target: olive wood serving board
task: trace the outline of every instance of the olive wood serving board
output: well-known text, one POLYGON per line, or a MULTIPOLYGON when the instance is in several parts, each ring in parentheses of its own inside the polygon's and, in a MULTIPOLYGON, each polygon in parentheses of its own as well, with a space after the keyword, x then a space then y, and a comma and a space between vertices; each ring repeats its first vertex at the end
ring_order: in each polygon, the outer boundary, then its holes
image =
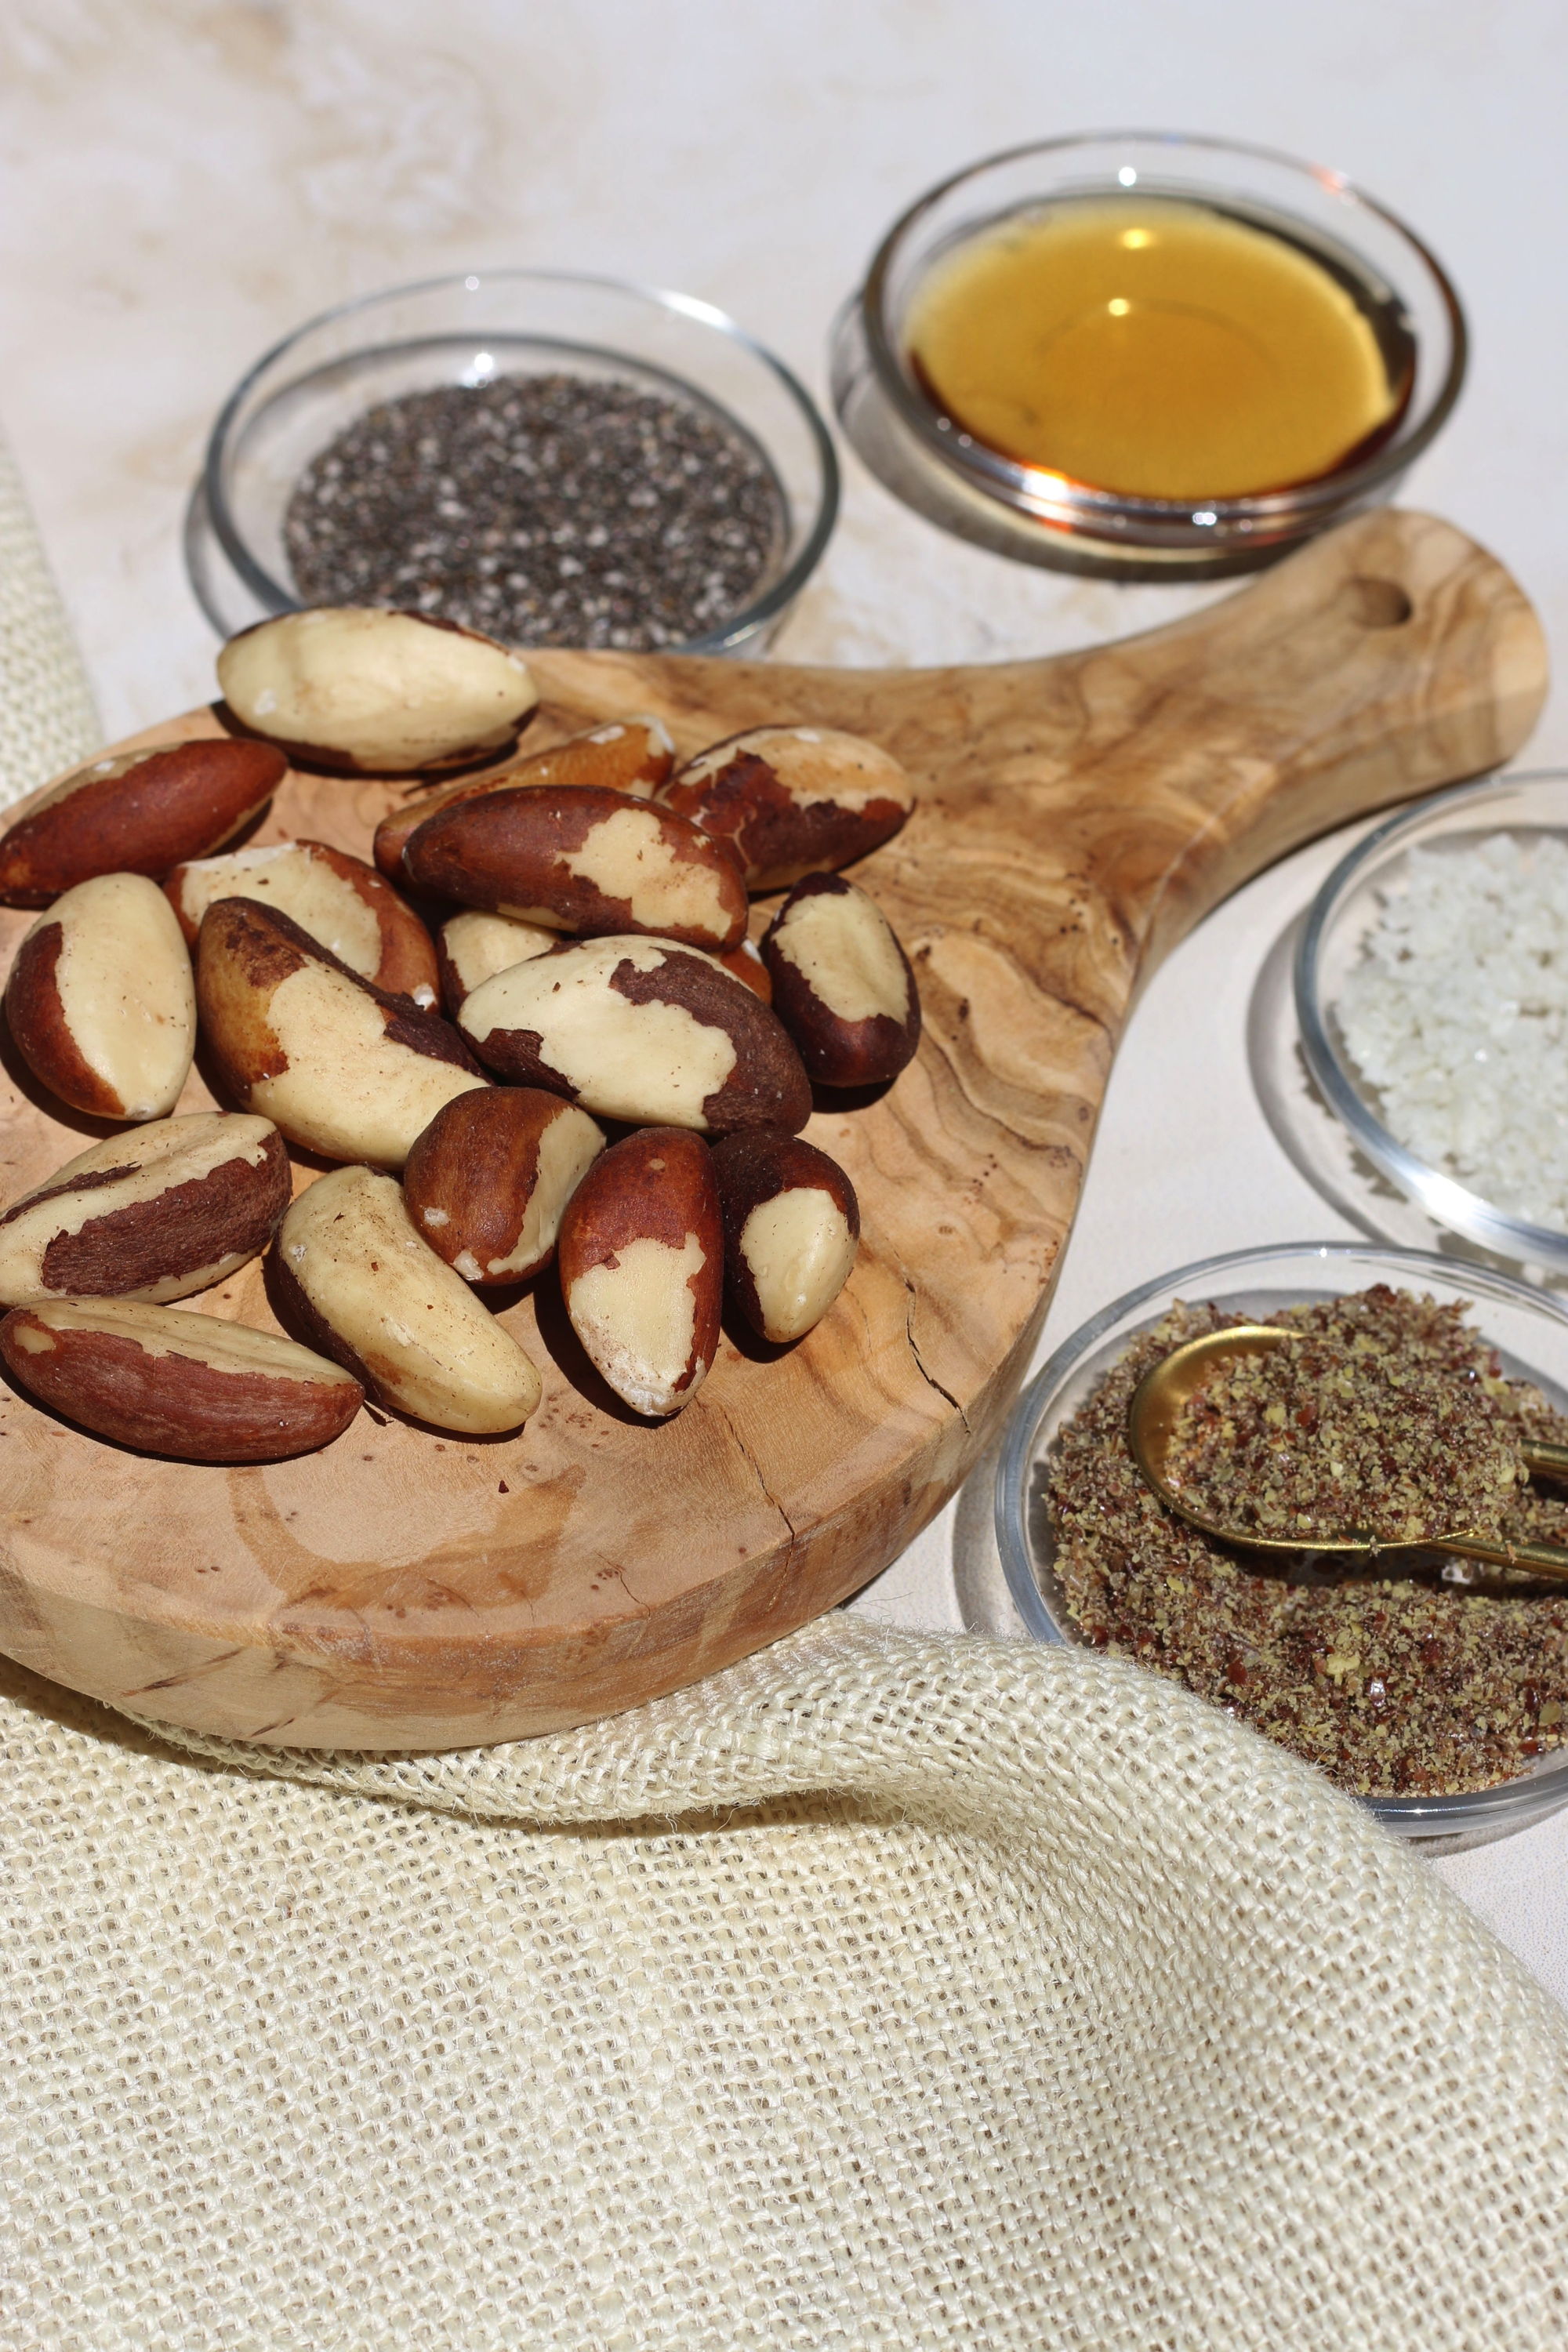
MULTIPOLYGON (((173 1465, 100 1443, 0 1388, 0 1649, 48 1676, 144 1715, 256 1742, 375 1750, 458 1747, 542 1732, 623 1709, 721 1667, 839 1602, 894 1558, 953 1491, 996 1429, 1029 1360, 1072 1216, 1116 1041, 1136 988, 1206 908, 1271 860, 1342 821, 1499 764, 1526 739, 1547 688, 1542 635, 1522 593, 1490 556, 1440 520, 1389 510, 1353 520, 1198 616, 1129 641, 1052 659, 923 671, 844 670, 557 651, 533 661, 544 698, 523 748, 618 715, 661 713, 683 755, 749 724, 820 722, 866 733, 908 764, 921 799, 903 834, 857 869, 907 944, 923 996, 925 1032, 918 1059, 879 1099, 819 1109, 807 1132, 849 1169, 863 1205, 864 1245, 847 1291, 821 1326, 788 1351, 729 1339, 696 1400, 670 1423, 643 1423, 620 1408, 574 1346, 549 1273, 501 1311, 544 1373, 542 1406, 519 1434, 478 1442, 368 1412, 321 1453, 263 1468, 173 1465)), ((6 1045, 0 1119, 0 1194, 11 1199, 110 1129, 59 1109, 6 1045)), ((408 787, 290 772, 257 839, 307 835, 366 856, 373 825, 408 787)), ((257 1265, 191 1306, 274 1328, 257 1265)), ((206 709, 132 738, 137 745, 221 730, 206 709)), ((31 915, 3 912, 5 961, 31 915)), ((1205 1037, 1192 1036, 1192 1084, 1205 1085, 1205 1037)), ((212 1099, 195 1076, 180 1108, 212 1099)))

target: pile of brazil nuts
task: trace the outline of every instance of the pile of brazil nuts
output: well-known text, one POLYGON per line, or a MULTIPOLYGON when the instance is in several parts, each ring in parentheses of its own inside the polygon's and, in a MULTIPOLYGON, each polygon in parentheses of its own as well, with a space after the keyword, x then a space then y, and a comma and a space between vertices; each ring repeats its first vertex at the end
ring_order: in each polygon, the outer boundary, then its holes
POLYGON ((42 1404, 110 1441, 193 1462, 265 1462, 315 1449, 342 1433, 367 1398, 445 1431, 496 1434, 518 1428, 540 1402, 539 1371, 487 1304, 554 1264, 567 1318, 597 1372, 633 1412, 663 1419, 688 1403, 715 1362, 723 1298, 769 1343, 798 1340, 832 1307, 855 1261, 860 1211, 847 1172, 802 1137, 816 1087, 857 1089, 892 1080, 915 1053, 921 1018, 910 965, 873 898, 839 871, 900 830, 914 797, 899 762, 869 741, 826 728, 760 726, 677 763, 661 723, 636 717, 601 726, 483 778, 432 783, 379 825, 367 861, 310 840, 226 849, 263 810, 292 758, 347 772, 425 777, 510 750, 538 699, 524 662, 488 637, 416 615, 357 608, 305 612, 259 625, 224 648, 218 681, 243 733, 103 759, 64 778, 0 837, 0 900, 42 909, 16 951, 4 997, 12 1038, 34 1074, 65 1106, 122 1124, 0 1215, 0 1358, 42 1404), (175 1307, 264 1252, 268 1299, 289 1339, 175 1307), (198 1043, 226 1109, 174 1115, 198 1043), (336 1164, 294 1197, 289 1144, 336 1164), (752 896, 783 894, 758 948, 748 941, 752 896))

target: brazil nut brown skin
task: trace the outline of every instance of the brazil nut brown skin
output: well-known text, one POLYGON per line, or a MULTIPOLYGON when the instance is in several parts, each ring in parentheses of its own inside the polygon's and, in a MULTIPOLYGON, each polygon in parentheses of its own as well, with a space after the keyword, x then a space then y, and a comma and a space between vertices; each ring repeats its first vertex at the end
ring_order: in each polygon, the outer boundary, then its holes
POLYGON ((145 1452, 196 1463, 255 1463, 285 1459, 327 1445, 353 1422, 363 1399, 360 1383, 339 1366, 285 1339, 187 1309, 117 1299, 75 1298, 16 1307, 0 1321, 0 1356, 21 1386, 45 1405, 103 1438, 145 1452))
POLYGON ((478 781, 435 788, 384 818, 374 833, 374 856, 379 869, 395 883, 404 881, 403 851, 411 835, 426 818, 445 807, 502 789, 587 785, 615 790, 637 798, 649 798, 668 777, 673 766, 673 747, 668 733, 656 718, 637 716, 606 724, 527 756, 508 768, 478 781))
POLYGON ((381 776, 436 772, 505 752, 537 704, 537 689, 521 656, 484 634, 430 614, 363 607, 328 607, 292 612, 255 625, 229 640, 217 657, 219 688, 240 726, 281 746, 290 756, 321 768, 381 776))
POLYGON ((660 802, 730 845, 740 861, 749 890, 762 892, 787 887, 813 870, 836 870, 879 846, 900 830, 914 804, 913 788, 902 766, 877 744, 834 729, 773 726, 751 730, 709 749, 687 763, 659 793, 660 802))
POLYGON ((894 1078, 914 1055, 921 1034, 921 1007, 912 971, 894 933, 870 896, 836 874, 805 877, 789 894, 762 941, 762 953, 773 982, 773 1007, 788 1030, 813 1080, 826 1087, 852 1088, 894 1078))
POLYGON ((446 1105, 416 1141, 404 1171, 404 1192, 412 1222, 423 1239, 466 1280, 479 1286, 513 1284, 541 1272, 553 1255, 561 1215, 584 1173, 605 1147, 604 1132, 587 1114, 557 1095, 525 1087, 504 1087, 467 1094, 446 1105))
POLYGON ((117 1086, 89 1061, 77 1039, 61 999, 59 967, 66 942, 65 928, 58 921, 40 921, 24 939, 14 960, 5 990, 5 1003, 8 1030, 26 1064, 49 1090, 69 1107, 104 1118, 122 1118, 126 1112, 117 1086))
POLYGON ((811 1114, 811 1087, 799 1055, 773 1012, 713 958, 677 944, 637 936, 574 942, 492 976, 465 1001, 459 1024, 487 1065, 509 1080, 560 1093, 599 1117, 717 1133, 763 1124, 798 1132, 811 1114))
POLYGON ((181 865, 170 874, 164 887, 188 944, 195 944, 206 907, 220 898, 238 897, 278 908, 360 976, 426 1010, 438 1002, 439 977, 435 945, 419 917, 369 863, 319 842, 305 839, 249 848, 181 865))
POLYGON ((206 1112, 151 1122, 89 1148, 0 1214, 0 1307, 54 1296, 124 1296, 160 1304, 185 1297, 225 1278, 264 1249, 289 1202, 290 1169, 281 1137, 269 1121, 254 1116, 206 1112))
POLYGON ((142 1121, 171 1113, 190 1070, 196 1033, 195 995, 188 953, 172 909, 158 886, 143 875, 100 875, 75 886, 36 919, 19 946, 5 988, 4 1007, 14 1041, 35 1075, 63 1101, 78 1110, 114 1119, 142 1121))
POLYGON ((497 791, 438 812, 415 831, 404 850, 405 874, 416 889, 580 936, 647 933, 718 953, 739 945, 745 933, 750 901, 731 852, 680 816, 616 792, 583 786, 497 791))
POLYGON ((196 985, 203 1034, 226 1090, 240 1107, 272 1119, 289 1139, 332 1159, 400 1169, 415 1139, 446 1101, 487 1083, 458 1032, 437 1014, 415 1008, 360 978, 278 908, 232 898, 209 905, 198 937, 196 985))
POLYGON ((0 836, 0 900, 11 905, 44 908, 79 882, 113 872, 133 873, 160 882, 181 861, 205 856, 237 834, 264 807, 286 772, 287 761, 277 747, 247 740, 217 738, 106 756, 75 770, 45 790, 0 836))
POLYGON ((815 1327, 837 1299, 854 1265, 860 1228, 858 1202, 847 1173, 830 1156, 797 1137, 774 1130, 753 1130, 722 1138, 710 1153, 724 1220, 727 1283, 734 1301, 758 1335, 775 1344, 792 1343, 815 1327))
POLYGON ((622 1140, 595 1163, 575 1191, 562 1220, 557 1258, 562 1295, 574 1328, 597 1370, 624 1402, 648 1418, 667 1418, 689 1402, 711 1368, 719 1343, 723 1280, 723 1240, 717 1187, 708 1148, 688 1129, 651 1127, 622 1140))

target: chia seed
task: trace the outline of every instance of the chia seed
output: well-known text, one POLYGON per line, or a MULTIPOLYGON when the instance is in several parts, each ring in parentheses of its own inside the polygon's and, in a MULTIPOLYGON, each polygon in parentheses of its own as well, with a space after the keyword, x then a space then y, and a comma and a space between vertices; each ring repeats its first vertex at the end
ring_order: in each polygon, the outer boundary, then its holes
MULTIPOLYGON (((1087 1644, 1166 1674, 1317 1766, 1340 1786, 1360 1795, 1440 1794, 1491 1787, 1525 1770, 1533 1756, 1568 1742, 1568 1591, 1535 1583, 1527 1570, 1484 1570, 1407 1553, 1408 1575, 1316 1567, 1308 1556, 1268 1562, 1210 1539, 1174 1517, 1142 1480, 1126 1440, 1127 1409, 1139 1379, 1173 1347, 1236 1320, 1215 1306, 1180 1306, 1134 1341, 1058 1434, 1049 1460, 1037 1469, 1035 1507, 1049 1522, 1056 1577, 1068 1614, 1087 1644)), ((1414 1348, 1462 1393, 1477 1425, 1512 1449, 1522 1437, 1568 1439, 1568 1423, 1528 1383, 1506 1379, 1489 1345, 1463 1324, 1462 1312, 1379 1286, 1358 1297, 1262 1318, 1315 1329, 1352 1362, 1356 1337, 1372 1339, 1371 1359, 1414 1348)), ((1532 1486, 1513 1486, 1495 1521, 1505 1538, 1568 1541, 1568 1500, 1532 1486)), ((1396 1460, 1414 1461, 1415 1435, 1393 1429, 1396 1460)), ((1269 1366, 1297 1356, 1294 1348, 1250 1361, 1269 1366)))
POLYGON ((380 404, 339 434, 306 467, 288 503, 283 537, 298 593, 307 604, 389 604, 452 620, 515 645, 656 650, 678 646, 723 627, 750 602, 779 559, 786 523, 781 489, 761 452, 735 425, 693 404, 622 383, 560 373, 498 377, 476 388, 450 385, 380 404))

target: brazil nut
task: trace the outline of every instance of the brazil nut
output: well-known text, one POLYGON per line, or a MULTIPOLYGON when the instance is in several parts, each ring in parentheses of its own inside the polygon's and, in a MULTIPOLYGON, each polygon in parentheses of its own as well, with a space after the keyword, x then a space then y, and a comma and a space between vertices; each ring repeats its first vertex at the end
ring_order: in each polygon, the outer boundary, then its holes
POLYGON ((422 772, 476 761, 507 749, 539 699, 529 669, 517 654, 479 632, 425 614, 370 608, 305 609, 259 623, 228 641, 217 658, 218 683, 228 706, 243 726, 317 766, 376 775, 422 772))
POLYGON ((484 1435, 516 1429, 541 1400, 541 1379, 530 1358, 451 1267, 419 1237, 396 1181, 358 1165, 332 1171, 310 1186, 284 1217, 268 1266, 280 1318, 352 1373, 379 1402, 444 1429, 484 1435))
POLYGON ((723 1243, 717 1190, 709 1149, 689 1130, 651 1127, 624 1139, 598 1159, 574 1193, 562 1222, 558 1255, 562 1296, 573 1328, 595 1368, 622 1401, 645 1417, 666 1418, 689 1403, 712 1365, 719 1342, 723 1276, 723 1243))
POLYGON ((890 1080, 914 1056, 921 1032, 921 1008, 912 971, 901 947, 873 898, 838 875, 808 876, 793 888, 762 941, 762 953, 773 982, 773 1006, 794 1039, 811 1078, 826 1087, 858 1087, 890 1080))
POLYGON ((901 828, 914 804, 913 788, 902 766, 878 745, 838 730, 773 725, 749 730, 707 750, 687 763, 659 794, 660 802, 730 845, 741 864, 749 890, 764 891, 789 886, 811 871, 837 869, 879 846, 901 828))
POLYGON ((463 1004, 458 1024, 488 1066, 514 1082, 546 1087, 601 1117, 714 1132, 763 1124, 797 1132, 811 1114, 811 1090, 801 1059, 778 1019, 752 991, 710 956, 661 940, 624 936, 574 943, 497 974, 477 988, 463 1004))
POLYGON ((374 833, 374 856, 380 870, 395 882, 404 879, 402 858, 405 844, 417 826, 441 808, 506 788, 588 785, 615 790, 637 798, 649 798, 669 775, 673 765, 673 746, 667 730, 656 718, 638 716, 607 724, 534 753, 479 781, 437 787, 384 818, 374 833))
POLYGON ((92 1297, 14 1307, 0 1322, 0 1356, 21 1386, 47 1406, 105 1439, 153 1454, 196 1463, 258 1463, 283 1459, 327 1445, 353 1422, 363 1399, 360 1383, 338 1366, 289 1339, 184 1308, 92 1297))
POLYGON ((494 792, 453 806, 428 818, 411 836, 404 851, 405 873, 416 888, 582 937, 645 932, 717 952, 737 946, 745 932, 749 900, 738 868, 729 851, 679 815, 603 788, 580 786, 494 792))
POLYGON ((468 996, 485 980, 516 963, 552 950, 561 941, 558 931, 508 917, 470 910, 448 919, 437 934, 437 950, 442 1000, 450 1016, 456 1018, 468 996))
POLYGON ((437 1003, 438 971, 434 942, 416 914, 368 863, 320 842, 300 840, 241 850, 178 866, 164 886, 187 941, 195 944, 206 907, 223 898, 240 898, 278 908, 359 976, 427 1010, 437 1003))
POLYGON ((468 1282, 481 1285, 518 1283, 541 1271, 553 1255, 562 1214, 583 1176, 605 1146, 604 1132, 586 1113, 556 1095, 528 1087, 504 1087, 467 1094, 446 1105, 414 1145, 404 1171, 404 1193, 415 1227, 435 1251, 468 1282))
POLYGON ((0 901, 17 906, 44 907, 81 881, 112 873, 132 873, 160 881, 180 861, 205 856, 233 836, 265 805, 286 772, 286 761, 276 746, 220 737, 106 756, 77 769, 49 787, 0 836, 0 901))
POLYGON ((222 1280, 264 1249, 289 1201, 290 1170, 281 1137, 268 1119, 209 1111, 159 1120, 93 1146, 0 1213, 0 1305, 8 1307, 53 1295, 119 1296, 162 1303, 185 1297, 222 1280))
POLYGON ((847 1172, 828 1155, 797 1137, 773 1130, 755 1130, 722 1138, 711 1153, 723 1215, 727 1276, 731 1295, 754 1330, 777 1345, 796 1340, 816 1326, 837 1297, 854 1265, 860 1226, 858 1199, 847 1172))
POLYGON ((142 875, 115 873, 76 884, 35 920, 18 948, 5 992, 5 1009, 14 1040, 34 1074, 65 1103, 82 1112, 119 1120, 143 1121, 172 1112, 190 1070, 195 1041, 195 1003, 189 955, 169 902, 154 882, 142 875))
POLYGON ((742 940, 737 948, 725 952, 717 959, 731 972, 756 993, 764 1003, 772 1003, 772 980, 755 942, 749 938, 742 940))
POLYGON ((457 1031, 438 1015, 415 1008, 360 978, 279 909, 238 898, 209 905, 198 936, 196 983, 203 1033, 226 1089, 241 1107, 272 1119, 288 1139, 331 1158, 399 1169, 415 1139, 447 1100, 487 1083, 457 1031))

